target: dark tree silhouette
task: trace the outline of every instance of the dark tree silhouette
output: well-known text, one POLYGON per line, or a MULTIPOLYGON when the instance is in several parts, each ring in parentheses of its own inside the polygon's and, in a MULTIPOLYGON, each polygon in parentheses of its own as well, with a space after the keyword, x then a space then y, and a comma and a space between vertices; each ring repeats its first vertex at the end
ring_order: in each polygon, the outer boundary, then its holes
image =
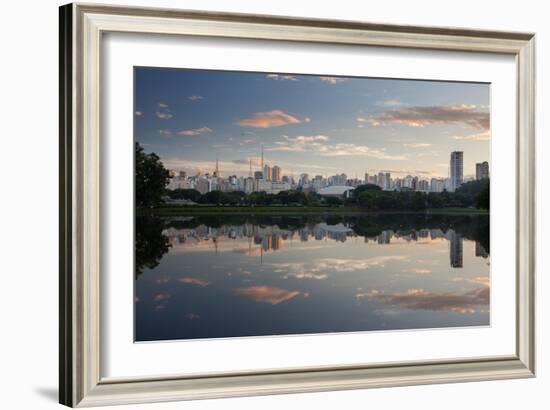
POLYGON ((163 219, 150 215, 136 216, 135 255, 135 268, 136 278, 146 268, 152 269, 158 265, 164 254, 168 252, 170 246, 168 238, 162 234, 165 225, 163 219))
POLYGON ((136 207, 141 208, 148 208, 158 205, 163 202, 162 197, 165 192, 165 188, 169 181, 169 172, 164 167, 158 156, 154 153, 146 154, 140 144, 136 142, 135 147, 135 193, 136 207))
POLYGON ((476 202, 476 206, 477 208, 490 209, 490 183, 488 180, 487 182, 477 197, 476 202))

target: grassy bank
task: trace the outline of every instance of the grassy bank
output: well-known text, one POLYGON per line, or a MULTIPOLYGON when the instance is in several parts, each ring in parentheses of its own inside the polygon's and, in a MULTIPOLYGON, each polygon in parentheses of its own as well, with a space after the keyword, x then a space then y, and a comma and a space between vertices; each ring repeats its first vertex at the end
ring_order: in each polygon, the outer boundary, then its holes
POLYGON ((353 207, 301 206, 206 206, 181 206, 173 205, 171 206, 163 206, 152 209, 151 212, 156 215, 165 216, 195 215, 218 214, 244 215, 265 214, 361 214, 393 214, 415 213, 438 214, 463 215, 489 215, 487 210, 471 208, 433 208, 422 211, 413 211, 409 212, 397 211, 369 211, 359 207, 353 207))
POLYGON ((473 208, 431 208, 426 210, 426 213, 433 214, 439 214, 460 215, 489 215, 489 210, 473 208))

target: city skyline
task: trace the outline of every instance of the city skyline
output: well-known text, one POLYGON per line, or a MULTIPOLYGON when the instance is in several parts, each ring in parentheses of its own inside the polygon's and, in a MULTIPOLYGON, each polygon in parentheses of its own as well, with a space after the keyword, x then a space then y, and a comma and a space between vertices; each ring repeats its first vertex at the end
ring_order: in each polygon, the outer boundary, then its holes
POLYGON ((265 165, 278 166, 280 177, 303 174, 327 176, 344 173, 350 178, 361 178, 367 173, 390 173, 396 177, 415 175, 425 179, 449 177, 449 152, 464 151, 464 179, 476 176, 476 164, 490 160, 489 141, 489 84, 336 77, 176 69, 137 68, 135 74, 136 88, 135 111, 135 138, 147 152, 156 152, 167 168, 191 174, 219 172, 223 176, 235 175, 245 177, 261 169, 263 148, 265 165))

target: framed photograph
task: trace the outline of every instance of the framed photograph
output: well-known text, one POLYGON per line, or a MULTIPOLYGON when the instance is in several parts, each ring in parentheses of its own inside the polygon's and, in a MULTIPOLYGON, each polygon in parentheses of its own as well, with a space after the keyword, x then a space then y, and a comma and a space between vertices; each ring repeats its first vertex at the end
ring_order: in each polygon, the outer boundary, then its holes
POLYGON ((175 10, 69 4, 60 8, 60 403, 73 407, 531 377, 535 376, 534 327, 534 88, 534 34, 406 26, 175 10))

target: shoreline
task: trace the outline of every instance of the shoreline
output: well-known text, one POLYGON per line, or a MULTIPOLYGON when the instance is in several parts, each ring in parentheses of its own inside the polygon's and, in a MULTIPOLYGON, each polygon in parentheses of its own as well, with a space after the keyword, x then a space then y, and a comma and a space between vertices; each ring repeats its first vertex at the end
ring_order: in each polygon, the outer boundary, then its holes
POLYGON ((366 210, 356 207, 301 207, 291 206, 287 207, 281 206, 245 206, 241 207, 237 206, 163 206, 146 210, 138 209, 136 214, 151 214, 159 216, 205 215, 212 215, 216 214, 227 215, 253 215, 257 214, 286 215, 315 214, 337 214, 357 215, 394 214, 456 215, 489 215, 489 210, 470 208, 430 208, 420 211, 394 211, 390 210, 374 211, 366 210))

